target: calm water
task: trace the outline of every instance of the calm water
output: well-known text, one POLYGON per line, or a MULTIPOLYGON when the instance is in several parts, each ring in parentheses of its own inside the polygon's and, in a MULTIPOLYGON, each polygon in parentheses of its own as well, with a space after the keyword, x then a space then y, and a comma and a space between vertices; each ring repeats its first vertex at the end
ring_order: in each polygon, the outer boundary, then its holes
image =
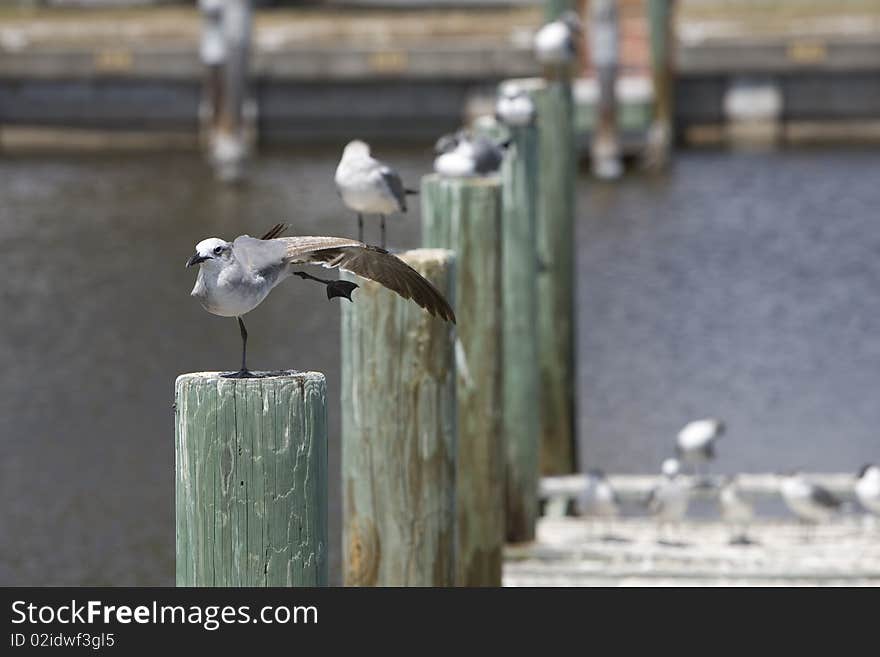
MULTIPOLYGON (((238 367, 239 338, 234 320, 209 316, 188 295, 195 273, 182 267, 195 242, 208 235, 257 234, 276 221, 290 221, 297 233, 353 234, 354 222, 342 208, 332 187, 336 149, 265 154, 253 164, 251 182, 237 190, 215 186, 197 155, 13 157, 0 158, 0 260, 3 264, 0 397, 0 584, 173 584, 173 383, 178 372, 238 367)), ((876 225, 880 203, 880 154, 838 151, 776 154, 682 154, 668 177, 629 180, 615 187, 580 184, 578 281, 581 457, 590 464, 621 472, 653 472, 679 426, 696 415, 718 414, 727 419, 731 430, 720 449, 719 470, 767 470, 793 466, 825 470, 853 469, 867 459, 880 459, 880 408, 875 399, 880 373, 880 233, 876 225)), ((249 362, 256 368, 318 369, 328 375, 331 478, 338 479, 338 309, 318 287, 292 279, 249 316, 249 362)), ((414 183, 431 163, 427 147, 379 150, 414 183)), ((418 244, 418 209, 390 226, 392 247, 418 244)), ((339 544, 339 507, 336 485, 331 488, 331 544, 339 544)))

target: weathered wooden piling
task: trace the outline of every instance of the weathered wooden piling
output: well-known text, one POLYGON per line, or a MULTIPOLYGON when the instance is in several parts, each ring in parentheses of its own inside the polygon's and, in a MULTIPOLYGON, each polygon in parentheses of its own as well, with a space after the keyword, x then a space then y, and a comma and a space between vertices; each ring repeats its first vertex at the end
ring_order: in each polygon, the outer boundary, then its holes
POLYGON ((647 0, 647 6, 650 32, 651 74, 654 98, 654 117, 649 131, 644 160, 647 166, 657 169, 665 167, 668 163, 671 146, 674 140, 674 51, 675 47, 674 24, 674 0, 647 0))
MULTIPOLYGON (((455 585, 455 465, 456 451, 454 327, 374 282, 348 277, 359 284, 354 303, 342 306, 342 465, 344 584, 350 586, 449 586, 455 585)), ((423 249, 406 252, 399 256, 431 282, 454 303, 454 253, 440 249, 423 249)))
POLYGON ((592 63, 595 69, 598 86, 597 120, 593 136, 591 150, 591 163, 594 174, 601 179, 617 179, 623 172, 618 134, 616 89, 618 66, 618 15, 615 0, 592 0, 590 4, 590 43, 592 63))
POLYGON ((510 144, 502 167, 502 274, 503 420, 505 451, 505 533, 507 542, 533 541, 538 508, 537 495, 539 472, 539 438, 540 422, 535 402, 539 394, 538 338, 536 321, 537 311, 537 257, 535 243, 537 232, 537 208, 539 172, 537 130, 534 125, 509 127, 510 144))
POLYGON ((456 380, 458 443, 456 467, 457 551, 456 582, 461 585, 499 586, 501 582, 502 550, 504 538, 504 450, 502 412, 502 281, 501 183, 498 177, 459 179, 446 179, 436 175, 423 177, 421 189, 424 246, 451 248, 456 254, 455 308, 457 317, 456 380))
POLYGON ((234 380, 220 377, 219 373, 182 374, 175 383, 176 500, 176 580, 178 586, 318 586, 327 584, 327 451, 325 378, 318 372, 284 372, 272 377, 234 380))
POLYGON ((550 21, 555 19, 568 10, 577 10, 582 0, 544 0, 544 16, 546 21, 550 21))
POLYGON ((565 80, 545 80, 535 78, 511 81, 529 92, 536 106, 538 145, 538 191, 536 241, 538 275, 537 300, 538 354, 539 367, 540 469, 543 474, 567 474, 575 470, 575 364, 573 298, 574 293, 575 183, 577 172, 573 119, 574 106, 570 84, 565 80))
POLYGON ((252 20, 251 0, 200 0, 200 8, 203 17, 200 56, 205 66, 205 76, 201 111, 202 119, 207 122, 206 139, 211 161, 219 179, 226 181, 235 181, 242 177, 244 163, 253 137, 248 119, 252 119, 253 110, 247 88, 252 20))
POLYGON ((199 53, 200 59, 204 67, 204 75, 202 85, 202 94, 199 108, 200 136, 205 148, 210 148, 213 132, 216 130, 224 100, 223 64, 226 58, 226 46, 223 34, 223 0, 199 0, 199 9, 202 17, 199 53))

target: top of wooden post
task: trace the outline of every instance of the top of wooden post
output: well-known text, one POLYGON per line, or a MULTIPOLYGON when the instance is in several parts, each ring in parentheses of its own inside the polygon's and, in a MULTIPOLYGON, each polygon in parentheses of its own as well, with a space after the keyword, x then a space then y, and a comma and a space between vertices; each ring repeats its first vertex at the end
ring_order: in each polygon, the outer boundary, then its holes
POLYGON ((419 248, 397 253, 395 255, 417 270, 422 266, 439 262, 445 262, 450 260, 454 260, 455 255, 453 251, 447 249, 437 248, 419 248))
POLYGON ((547 83, 547 79, 540 77, 530 77, 528 78, 516 78, 506 79, 501 82, 499 86, 502 89, 508 87, 515 87, 529 93, 532 93, 540 90, 546 87, 547 83))
POLYGON ((476 176, 458 177, 446 176, 436 173, 431 173, 423 176, 423 181, 433 181, 472 187, 496 187, 501 185, 500 173, 495 173, 484 176, 476 176))
POLYGON ((325 379, 324 373, 313 371, 281 370, 261 371, 252 371, 256 376, 252 378, 241 379, 225 378, 221 375, 230 373, 217 371, 185 373, 178 376, 175 383, 176 386, 187 382, 227 381, 243 385, 254 384, 265 381, 278 382, 282 379, 300 381, 304 383, 323 383, 325 379))

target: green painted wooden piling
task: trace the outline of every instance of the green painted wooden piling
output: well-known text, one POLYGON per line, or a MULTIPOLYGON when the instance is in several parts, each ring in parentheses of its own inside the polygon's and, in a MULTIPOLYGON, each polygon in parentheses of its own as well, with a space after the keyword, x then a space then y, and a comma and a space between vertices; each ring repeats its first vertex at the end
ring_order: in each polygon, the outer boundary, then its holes
POLYGON ((536 320, 537 314, 537 261, 536 252, 538 183, 539 173, 537 130, 534 126, 510 127, 510 143, 502 168, 502 296, 503 318, 503 420, 506 459, 505 490, 505 528, 507 542, 521 542, 534 540, 538 507, 537 494, 539 475, 539 441, 540 421, 535 402, 539 395, 538 339, 536 320))
POLYGON ((654 100, 654 115, 652 124, 649 130, 645 156, 645 165, 654 168, 662 168, 668 164, 669 152, 674 141, 674 0, 647 0, 650 37, 651 63, 651 72, 654 100))
POLYGON ((580 3, 580 0, 545 0, 544 5, 544 17, 547 22, 555 19, 568 10, 577 10, 580 3))
MULTIPOLYGON (((344 584, 350 586, 451 586, 455 584, 455 458, 456 452, 454 327, 374 282, 348 276, 360 285, 352 304, 344 303, 342 314, 342 463, 344 584)), ((399 255, 454 303, 454 253, 440 249, 419 249, 399 255)))
POLYGON ((456 582, 461 585, 499 586, 501 582, 502 552, 504 533, 504 451, 502 413, 502 380, 501 183, 498 177, 459 179, 448 179, 432 175, 423 178, 421 189, 424 246, 450 248, 456 252, 456 280, 455 291, 458 338, 456 342, 456 385, 458 434, 456 498, 458 543, 456 582))
POLYGON ((182 374, 175 383, 176 497, 176 580, 178 586, 318 586, 327 584, 327 451, 325 378, 318 372, 288 372, 266 378, 237 380, 221 378, 218 373, 182 374))
POLYGON ((538 296, 537 312, 540 403, 540 470, 545 475, 572 473, 575 469, 575 366, 573 297, 574 293, 575 183, 577 172, 573 119, 574 106, 570 84, 563 80, 524 79, 514 81, 531 94, 537 110, 538 156, 539 175, 537 224, 538 296))

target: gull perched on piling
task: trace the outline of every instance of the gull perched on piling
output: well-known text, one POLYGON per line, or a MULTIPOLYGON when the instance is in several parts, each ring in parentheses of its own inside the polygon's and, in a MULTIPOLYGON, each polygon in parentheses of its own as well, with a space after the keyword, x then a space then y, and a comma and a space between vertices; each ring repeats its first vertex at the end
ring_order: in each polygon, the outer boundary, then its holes
POLYGON ((799 472, 783 475, 780 485, 780 492, 786 505, 802 522, 814 524, 830 520, 841 507, 843 503, 827 489, 815 483, 807 481, 799 472))
POLYGON ((510 127, 524 127, 534 124, 536 111, 534 103, 529 93, 514 83, 506 83, 500 89, 495 108, 495 116, 498 121, 510 127))
POLYGON ((683 461, 695 466, 705 464, 715 458, 715 442, 725 433, 725 425, 721 420, 709 418, 691 422, 681 429, 676 440, 676 453, 683 461))
POLYGON ((721 484, 718 499, 720 514, 723 520, 730 525, 734 532, 729 543, 744 545, 751 543, 747 535, 748 526, 754 515, 753 505, 743 498, 736 476, 725 477, 721 484))
POLYGON ((855 486, 855 493, 858 500, 863 507, 868 511, 876 515, 880 516, 880 466, 872 464, 867 464, 860 469, 855 486))
POLYGON ((196 245, 195 252, 186 262, 187 267, 199 264, 199 272, 191 295, 197 298, 204 309, 218 316, 237 318, 242 340, 242 362, 240 371, 223 376, 230 378, 251 378, 255 376, 246 367, 247 332, 241 316, 257 307, 276 285, 293 275, 325 284, 328 298, 338 297, 351 299, 351 294, 359 286, 349 281, 322 279, 302 271, 292 271, 296 265, 318 265, 328 268, 337 268, 377 282, 407 299, 411 299, 431 314, 455 323, 454 312, 440 292, 429 282, 402 260, 382 249, 351 239, 335 237, 281 237, 288 227, 278 223, 259 239, 243 235, 230 242, 214 237, 203 240, 196 245))
POLYGON ((619 512, 619 500, 614 490, 601 470, 593 469, 586 472, 586 485, 577 500, 577 508, 580 515, 609 521, 617 516, 619 512))
POLYGON ((555 66, 564 65, 571 62, 577 54, 578 45, 582 32, 582 25, 579 15, 573 11, 566 11, 559 18, 542 26, 534 36, 533 45, 536 58, 540 64, 555 66))
POLYGON ((369 145, 359 140, 353 140, 346 145, 335 173, 335 183, 345 205, 356 213, 358 218, 358 240, 363 242, 363 214, 379 215, 381 219, 381 244, 384 249, 386 245, 386 215, 407 210, 406 195, 416 195, 416 191, 405 188, 398 172, 387 164, 372 157, 369 145))
POLYGON ((687 511, 690 499, 689 485, 682 478, 680 474, 680 464, 675 458, 668 458, 663 463, 661 467, 663 479, 650 493, 646 501, 647 506, 657 519, 661 533, 668 524, 681 522, 687 511))
POLYGON ((456 133, 445 135, 436 141, 435 152, 439 154, 434 163, 434 170, 439 174, 446 177, 469 177, 490 175, 498 172, 504 157, 505 151, 509 145, 510 141, 496 142, 484 135, 473 135, 465 130, 461 130, 456 133))

